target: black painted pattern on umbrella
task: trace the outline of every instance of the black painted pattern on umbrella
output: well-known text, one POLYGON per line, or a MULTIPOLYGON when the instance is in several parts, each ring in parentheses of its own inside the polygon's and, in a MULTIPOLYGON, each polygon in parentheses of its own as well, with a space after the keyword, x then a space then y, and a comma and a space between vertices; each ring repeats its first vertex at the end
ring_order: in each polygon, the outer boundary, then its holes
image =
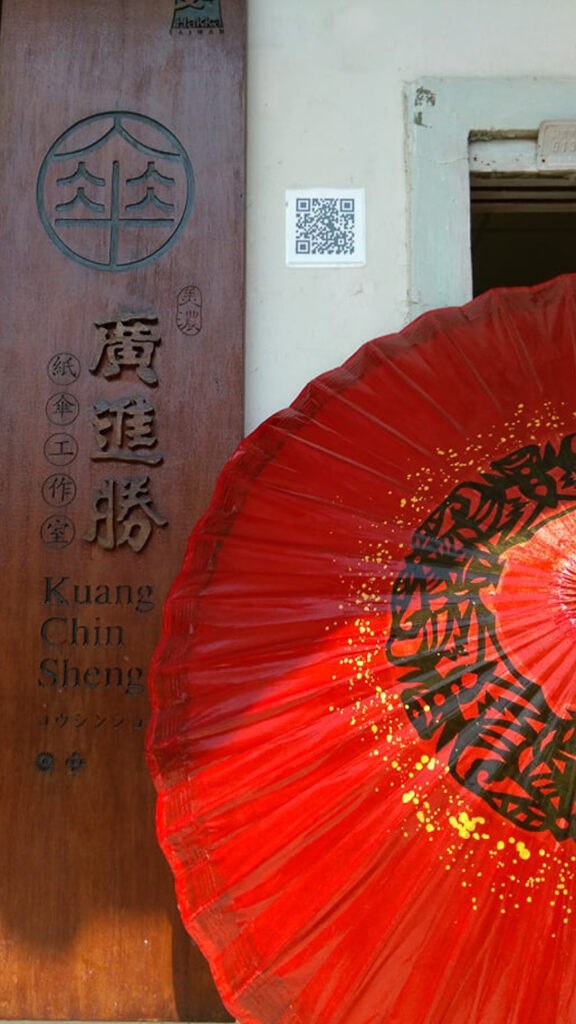
POLYGON ((402 697, 409 719, 423 739, 434 741, 437 749, 449 747, 449 769, 460 784, 481 797, 509 821, 529 831, 548 830, 558 839, 576 838, 576 714, 558 715, 548 704, 541 686, 518 671, 497 639, 495 617, 485 600, 486 589, 498 583, 509 549, 530 539, 543 525, 576 509, 576 433, 565 437, 558 447, 527 445, 494 462, 480 480, 460 482, 412 535, 412 549, 393 587, 391 628, 386 651, 391 662, 401 668, 402 697))

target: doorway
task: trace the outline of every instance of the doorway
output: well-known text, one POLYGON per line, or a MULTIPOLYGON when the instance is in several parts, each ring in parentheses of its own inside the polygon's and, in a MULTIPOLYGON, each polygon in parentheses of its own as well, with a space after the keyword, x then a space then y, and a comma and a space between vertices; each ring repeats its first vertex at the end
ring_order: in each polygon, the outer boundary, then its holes
POLYGON ((564 273, 576 273, 576 173, 548 174, 482 173, 472 172, 470 176, 470 221, 473 293, 474 297, 493 287, 532 285, 564 273))

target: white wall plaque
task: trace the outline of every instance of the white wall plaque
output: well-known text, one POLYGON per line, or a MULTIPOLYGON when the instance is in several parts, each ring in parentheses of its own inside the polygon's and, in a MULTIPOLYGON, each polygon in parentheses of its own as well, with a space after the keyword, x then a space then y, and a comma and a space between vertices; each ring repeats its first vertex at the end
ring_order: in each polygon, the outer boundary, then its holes
POLYGON ((365 231, 365 189, 303 188, 286 190, 286 262, 288 266, 329 267, 363 265, 366 260, 365 231))

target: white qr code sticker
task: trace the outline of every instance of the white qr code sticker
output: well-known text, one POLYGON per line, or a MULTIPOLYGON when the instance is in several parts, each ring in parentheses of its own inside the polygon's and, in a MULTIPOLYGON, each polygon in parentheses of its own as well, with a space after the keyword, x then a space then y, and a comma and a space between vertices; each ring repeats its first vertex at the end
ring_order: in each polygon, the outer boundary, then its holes
POLYGON ((286 190, 286 262, 288 266, 305 266, 326 267, 362 265, 366 262, 365 243, 365 201, 363 189, 349 189, 310 188, 286 190))

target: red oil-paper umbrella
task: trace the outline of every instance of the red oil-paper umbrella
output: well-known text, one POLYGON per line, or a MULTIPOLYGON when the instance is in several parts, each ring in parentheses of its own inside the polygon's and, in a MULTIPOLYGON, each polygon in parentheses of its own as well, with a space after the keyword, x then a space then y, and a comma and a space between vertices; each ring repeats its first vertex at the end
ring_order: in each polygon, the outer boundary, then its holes
POLYGON ((426 314, 398 334, 369 342, 341 367, 313 381, 290 408, 272 417, 243 442, 222 473, 211 508, 195 529, 166 605, 163 632, 150 674, 152 711, 147 754, 158 792, 158 834, 174 873, 183 921, 206 954, 226 1005, 244 1024, 573 1024, 576 1019, 575 793, 576 781, 576 277, 567 276, 534 288, 495 290, 465 306, 426 314))

